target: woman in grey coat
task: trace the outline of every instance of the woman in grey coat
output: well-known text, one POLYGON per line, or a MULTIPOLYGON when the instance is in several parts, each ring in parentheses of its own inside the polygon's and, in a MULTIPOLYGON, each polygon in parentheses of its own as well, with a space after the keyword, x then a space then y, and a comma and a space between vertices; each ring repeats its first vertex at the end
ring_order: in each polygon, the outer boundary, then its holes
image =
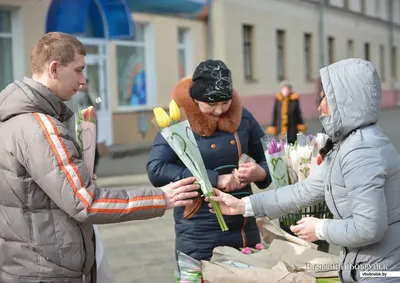
POLYGON ((334 219, 320 219, 309 217, 303 219, 290 228, 298 237, 311 242, 321 239, 333 245, 342 246, 339 276, 341 282, 399 282, 399 278, 376 278, 360 277, 361 271, 400 271, 400 156, 392 144, 377 125, 381 102, 381 84, 377 71, 370 62, 359 59, 347 59, 331 65, 320 70, 321 86, 321 98, 319 102, 320 119, 326 132, 330 138, 321 152, 324 159, 316 175, 296 184, 250 196, 239 200, 232 196, 216 190, 217 196, 212 198, 220 203, 223 214, 242 214, 246 216, 254 215, 258 217, 265 216, 274 219, 325 200, 330 210, 334 214, 334 219))

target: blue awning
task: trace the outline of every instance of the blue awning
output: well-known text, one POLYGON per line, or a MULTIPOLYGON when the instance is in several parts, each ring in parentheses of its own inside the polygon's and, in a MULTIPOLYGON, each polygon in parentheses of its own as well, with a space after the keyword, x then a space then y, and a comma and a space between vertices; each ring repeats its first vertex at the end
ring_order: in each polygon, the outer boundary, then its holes
POLYGON ((80 36, 101 38, 110 39, 133 39, 135 35, 135 27, 126 0, 53 0, 48 11, 46 27, 46 32, 58 31, 80 36))
POLYGON ((164 14, 174 16, 179 16, 187 18, 196 19, 200 19, 204 20, 208 15, 208 11, 209 5, 212 0, 126 0, 127 3, 131 11, 136 12, 150 13, 157 14, 164 14))

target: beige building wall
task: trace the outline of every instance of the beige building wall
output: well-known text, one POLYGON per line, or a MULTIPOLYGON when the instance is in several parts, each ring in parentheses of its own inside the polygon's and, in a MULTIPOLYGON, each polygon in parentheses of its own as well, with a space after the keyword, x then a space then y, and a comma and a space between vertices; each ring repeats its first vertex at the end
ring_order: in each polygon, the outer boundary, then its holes
MULTIPOLYGON (((319 51, 319 0, 310 1, 256 0, 249 1, 233 0, 214 0, 215 6, 213 18, 215 38, 214 43, 216 57, 225 60, 233 72, 233 84, 242 97, 242 102, 254 114, 261 124, 266 125, 270 122, 274 94, 279 91, 279 85, 277 65, 277 30, 285 31, 284 47, 285 77, 291 81, 295 89, 301 96, 303 113, 306 118, 314 118, 318 116, 315 104, 315 81, 319 75, 320 58, 319 51), (254 79, 249 81, 245 79, 244 68, 243 25, 249 25, 253 27, 252 43, 254 79), (310 33, 312 37, 312 76, 311 81, 306 79, 304 47, 304 33, 310 33)), ((384 21, 388 18, 387 1, 380 1, 379 10, 374 3, 378 1, 366 0, 365 14, 361 13, 361 0, 348 0, 348 9, 344 9, 345 0, 331 0, 324 10, 324 41, 325 65, 328 65, 328 37, 334 38, 334 62, 349 57, 365 58, 364 49, 365 43, 369 43, 370 60, 375 64, 383 79, 384 100, 388 98, 391 102, 393 97, 390 84, 391 70, 388 23, 384 21), (348 40, 352 40, 354 47, 354 55, 348 54, 348 40), (384 63, 380 59, 380 45, 384 45, 384 63)), ((394 43, 397 48, 397 72, 396 83, 400 78, 399 66, 400 52, 400 27, 396 26, 394 30, 394 43)), ((399 1, 394 1, 395 5, 394 20, 400 22, 399 14, 400 8, 399 1)))
POLYGON ((29 76, 31 75, 30 53, 36 43, 45 32, 45 25, 47 14, 47 10, 52 0, 40 0, 42 1, 32 0, 28 1, 24 0, 0 0, 0 7, 3 6, 7 8, 11 8, 13 15, 12 19, 13 47, 13 70, 15 79, 24 77, 24 75, 29 76))
MULTIPOLYGON (((312 69, 313 79, 318 78, 319 62, 319 32, 318 28, 319 14, 318 6, 305 1, 257 0, 248 1, 234 0, 215 0, 216 6, 214 20, 216 33, 215 43, 216 57, 225 60, 232 69, 235 86, 243 96, 254 95, 270 95, 279 90, 279 82, 277 78, 277 58, 276 33, 277 29, 285 31, 285 59, 286 77, 290 79, 297 91, 304 93, 313 92, 315 84, 306 80, 304 58, 304 33, 312 33, 312 69), (245 81, 243 68, 244 62, 243 53, 242 28, 244 24, 253 26, 254 30, 253 41, 253 49, 254 81, 245 81)), ((325 63, 328 63, 327 49, 328 51, 327 36, 335 38, 335 60, 347 59, 347 40, 354 40, 354 57, 364 58, 364 43, 370 43, 370 59, 379 68, 380 64, 379 45, 385 45, 385 57, 384 68, 385 77, 389 78, 390 73, 389 50, 389 39, 387 23, 381 20, 367 17, 356 13, 360 9, 359 0, 353 0, 349 1, 355 10, 347 12, 337 8, 343 4, 343 0, 331 0, 333 7, 325 6, 325 41, 325 63)), ((366 1, 368 14, 372 14, 374 1, 366 1)), ((400 47, 400 35, 398 27, 395 33, 395 45, 400 47)), ((384 0, 382 4, 381 14, 388 15, 382 11, 388 8, 383 8, 384 0)), ((400 23, 399 13, 395 13, 400 23)), ((398 7, 400 1, 394 1, 398 7)), ((387 81, 383 87, 389 87, 387 81)))
MULTIPOLYGON (((277 29, 285 31, 285 76, 290 80, 301 97, 304 118, 315 118, 318 114, 315 108, 315 80, 318 76, 319 64, 319 32, 318 28, 319 14, 319 0, 308 1, 266 0, 213 0, 212 14, 213 34, 212 42, 214 58, 226 61, 233 74, 234 86, 241 95, 243 104, 254 114, 262 125, 269 124, 274 96, 279 89, 279 82, 277 74, 277 58, 276 33, 277 29), (244 73, 243 38, 242 28, 244 24, 253 26, 252 46, 254 80, 246 81, 244 73), (312 34, 312 81, 306 79, 304 48, 304 33, 312 34)), ((108 41, 108 70, 111 104, 114 144, 138 143, 151 141, 156 133, 155 127, 151 124, 152 108, 156 106, 168 107, 172 89, 178 80, 178 28, 182 27, 190 30, 191 46, 190 75, 198 63, 209 56, 208 43, 208 27, 205 22, 161 15, 133 13, 134 22, 147 23, 150 29, 151 43, 147 51, 152 57, 151 90, 148 94, 150 103, 142 109, 120 109, 118 102, 118 82, 115 41, 108 41), (139 134, 138 123, 140 113, 144 113, 150 131, 143 137, 139 134)), ((348 57, 348 40, 354 40, 354 57, 364 58, 364 45, 369 42, 370 50, 370 59, 381 73, 383 84, 385 105, 392 105, 394 95, 391 91, 391 73, 388 23, 388 1, 374 0, 328 0, 324 12, 324 43, 325 63, 328 64, 328 36, 334 37, 334 60, 340 60, 348 57), (384 46, 384 63, 380 59, 380 45, 384 46), (364 6, 365 13, 361 13, 364 6)), ((14 78, 21 78, 25 75, 30 76, 30 53, 37 40, 44 34, 47 11, 52 0, 0 0, 0 7, 13 8, 13 52, 14 78)), ((400 0, 394 0, 393 17, 396 24, 394 31, 394 43, 397 49, 395 86, 400 80, 400 0)))
MULTIPOLYGON (((198 63, 207 58, 207 40, 206 25, 204 22, 165 16, 149 14, 133 13, 134 21, 148 24, 151 31, 151 40, 153 47, 145 52, 151 52, 154 56, 153 62, 155 71, 152 75, 156 86, 153 93, 147 94, 154 97, 149 99, 154 102, 148 108, 144 110, 148 124, 149 131, 144 138, 141 136, 138 126, 139 113, 135 110, 129 111, 125 110, 121 112, 118 108, 118 103, 116 77, 116 71, 109 72, 115 77, 111 81, 113 100, 113 117, 114 143, 119 144, 138 142, 147 142, 153 140, 157 132, 155 127, 151 121, 153 117, 152 107, 159 106, 166 108, 169 104, 172 91, 175 85, 179 81, 178 72, 178 28, 186 28, 190 31, 192 59, 188 63, 191 67, 190 75, 198 63)), ((114 56, 109 56, 111 66, 114 65, 113 60, 114 56)))
POLYGON ((149 14, 133 13, 133 19, 137 22, 141 22, 150 24, 154 31, 153 35, 154 51, 153 49, 155 67, 156 73, 155 73, 157 89, 157 98, 156 100, 157 106, 167 107, 170 101, 170 93, 179 79, 178 74, 178 28, 187 28, 190 32, 192 51, 192 59, 189 63, 193 72, 199 62, 203 60, 207 57, 207 41, 206 26, 205 22, 173 17, 149 14))

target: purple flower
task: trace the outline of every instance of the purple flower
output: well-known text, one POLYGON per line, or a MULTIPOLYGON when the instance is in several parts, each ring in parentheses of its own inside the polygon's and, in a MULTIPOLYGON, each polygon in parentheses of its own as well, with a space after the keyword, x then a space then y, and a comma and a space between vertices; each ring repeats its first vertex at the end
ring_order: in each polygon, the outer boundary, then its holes
POLYGON ((269 154, 275 154, 280 152, 284 150, 285 145, 284 141, 280 141, 278 145, 277 141, 274 139, 272 139, 269 146, 269 154))

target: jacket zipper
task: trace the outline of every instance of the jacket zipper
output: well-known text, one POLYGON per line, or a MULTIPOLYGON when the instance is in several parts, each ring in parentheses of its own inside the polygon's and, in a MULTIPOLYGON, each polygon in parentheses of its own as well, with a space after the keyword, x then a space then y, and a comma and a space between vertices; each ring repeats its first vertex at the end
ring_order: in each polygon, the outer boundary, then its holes
POLYGON ((247 218, 248 217, 244 218, 244 221, 241 229, 241 233, 243 241, 243 248, 246 248, 247 246, 247 238, 245 232, 245 227, 247 223, 247 218))
POLYGON ((333 196, 332 188, 329 184, 328 189, 329 191, 331 196, 332 202, 336 211, 336 212, 341 219, 343 219, 343 218, 339 212, 337 207, 336 204, 335 200, 333 196))
POLYGON ((82 278, 84 283, 86 282, 86 266, 87 254, 85 239, 83 231, 81 227, 79 225, 79 228, 81 235, 83 246, 84 259, 83 264, 83 268, 82 270, 83 274, 82 278))

